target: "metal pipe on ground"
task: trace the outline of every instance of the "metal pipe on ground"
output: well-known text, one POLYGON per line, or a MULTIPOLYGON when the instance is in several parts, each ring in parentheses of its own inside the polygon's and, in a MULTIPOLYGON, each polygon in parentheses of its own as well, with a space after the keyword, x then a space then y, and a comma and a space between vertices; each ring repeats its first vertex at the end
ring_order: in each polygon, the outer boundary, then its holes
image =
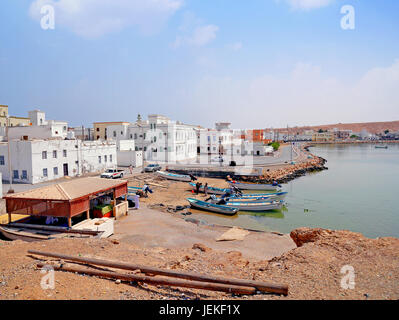
MULTIPOLYGON (((71 267, 59 264, 60 265, 52 265, 53 269, 59 271, 64 271, 95 276, 110 279, 118 279, 123 281, 147 283, 153 285, 164 285, 174 287, 181 287, 223 292, 235 294, 250 295, 256 293, 256 289, 253 287, 236 286, 216 283, 211 283, 196 281, 191 281, 176 279, 159 278, 147 276, 133 275, 119 273, 106 271, 89 270, 87 269, 75 267, 71 267)), ((41 263, 37 264, 37 268, 43 268, 46 264, 41 263)))
POLYGON ((200 281, 241 286, 254 287, 260 292, 281 294, 284 295, 288 295, 288 286, 268 283, 257 281, 249 280, 233 279, 196 274, 188 272, 184 273, 171 270, 167 270, 151 267, 120 262, 107 261, 101 259, 78 257, 55 253, 43 252, 35 250, 28 250, 28 253, 43 256, 84 263, 132 271, 139 270, 143 273, 148 274, 161 275, 171 277, 200 281))

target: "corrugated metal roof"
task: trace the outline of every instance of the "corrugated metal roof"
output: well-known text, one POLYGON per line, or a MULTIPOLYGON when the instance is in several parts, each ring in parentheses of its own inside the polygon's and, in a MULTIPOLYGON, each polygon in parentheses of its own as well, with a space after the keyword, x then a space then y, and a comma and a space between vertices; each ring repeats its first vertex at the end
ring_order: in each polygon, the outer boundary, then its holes
POLYGON ((70 181, 64 182, 26 191, 5 196, 4 198, 21 199, 55 200, 66 201, 76 199, 88 195, 117 187, 124 184, 128 184, 126 180, 115 180, 92 177, 86 177, 88 178, 75 179, 70 181))

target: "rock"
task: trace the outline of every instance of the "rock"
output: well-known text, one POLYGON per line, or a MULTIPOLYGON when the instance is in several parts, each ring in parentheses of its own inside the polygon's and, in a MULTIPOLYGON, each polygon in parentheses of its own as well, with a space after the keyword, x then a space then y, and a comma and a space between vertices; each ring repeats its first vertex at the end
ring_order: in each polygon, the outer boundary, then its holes
POLYGON ((317 240, 321 237, 327 235, 331 233, 331 231, 319 228, 313 229, 305 227, 303 228, 299 228, 292 231, 291 230, 290 236, 295 243, 296 243, 297 247, 300 247, 307 243, 311 242, 315 242, 317 240))
POLYGON ((120 284, 121 282, 120 278, 119 280, 118 278, 115 282, 115 284, 120 284))
POLYGON ((198 243, 200 244, 194 244, 192 248, 193 249, 198 249, 202 251, 203 252, 208 252, 212 250, 211 248, 205 246, 205 245, 198 243))

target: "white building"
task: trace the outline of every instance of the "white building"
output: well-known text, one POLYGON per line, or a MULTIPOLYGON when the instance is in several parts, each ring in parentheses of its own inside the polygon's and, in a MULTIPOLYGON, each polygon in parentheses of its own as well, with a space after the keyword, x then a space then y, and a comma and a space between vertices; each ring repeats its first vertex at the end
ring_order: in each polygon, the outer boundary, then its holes
MULTIPOLYGON (((107 168, 116 167, 117 161, 116 144, 112 142, 94 141, 68 140, 55 139, 49 140, 38 139, 26 140, 16 140, 10 140, 11 170, 12 180, 15 182, 30 183, 34 184, 39 182, 48 181, 66 176, 74 177, 87 173, 101 171, 107 168)), ((0 172, 2 173, 3 179, 9 181, 10 177, 8 163, 8 150, 7 141, 0 143, 0 172)))
POLYGON ((63 139, 67 137, 68 127, 68 123, 63 121, 45 120, 45 112, 38 110, 29 111, 29 117, 31 121, 32 125, 30 126, 19 126, 9 127, 9 131, 8 133, 10 140, 15 139, 23 139, 23 137, 27 137, 27 139, 42 139, 61 138, 63 139))
POLYGON ((197 137, 195 129, 197 127, 173 121, 166 117, 161 115, 149 115, 148 120, 144 121, 139 116, 136 122, 132 124, 125 124, 115 125, 107 127, 108 139, 119 140, 133 140, 135 144, 135 151, 142 151, 145 160, 150 161, 167 162, 171 163, 195 158, 197 153, 197 137))
POLYGON ((119 140, 116 142, 117 148, 117 162, 118 166, 123 167, 129 167, 131 166, 136 168, 138 167, 142 167, 143 165, 143 151, 135 151, 135 144, 134 140, 119 140))

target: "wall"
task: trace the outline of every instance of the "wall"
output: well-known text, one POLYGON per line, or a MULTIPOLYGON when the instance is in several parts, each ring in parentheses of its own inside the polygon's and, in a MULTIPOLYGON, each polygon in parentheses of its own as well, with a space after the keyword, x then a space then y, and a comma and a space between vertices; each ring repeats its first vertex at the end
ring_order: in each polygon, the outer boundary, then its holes
POLYGON ((117 151, 117 162, 118 166, 125 167, 130 167, 130 165, 137 168, 138 167, 142 167, 143 165, 143 152, 141 151, 117 151))

